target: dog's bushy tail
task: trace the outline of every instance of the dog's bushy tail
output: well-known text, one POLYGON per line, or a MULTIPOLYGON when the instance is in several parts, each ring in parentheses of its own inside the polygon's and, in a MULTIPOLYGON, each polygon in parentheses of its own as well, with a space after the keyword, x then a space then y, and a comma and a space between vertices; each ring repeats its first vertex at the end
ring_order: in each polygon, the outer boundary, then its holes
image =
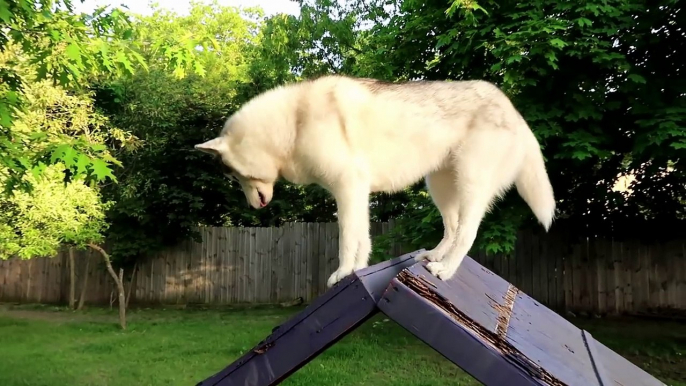
POLYGON ((527 130, 529 134, 527 137, 526 154, 518 175, 515 181, 516 188, 519 194, 529 206, 538 220, 542 224, 546 231, 550 228, 554 219, 556 205, 552 187, 545 166, 543 156, 538 143, 535 137, 531 131, 527 130))

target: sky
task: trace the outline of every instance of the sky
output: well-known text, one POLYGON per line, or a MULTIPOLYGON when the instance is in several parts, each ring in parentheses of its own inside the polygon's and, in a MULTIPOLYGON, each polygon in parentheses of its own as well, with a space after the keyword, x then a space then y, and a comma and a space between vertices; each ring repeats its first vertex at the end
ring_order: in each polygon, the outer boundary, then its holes
MULTIPOLYGON (((221 5, 240 6, 244 7, 259 6, 265 11, 266 16, 272 15, 278 13, 284 13, 296 15, 299 13, 299 6, 295 1, 287 0, 217 0, 217 3, 221 5)), ((145 15, 152 14, 149 6, 150 0, 86 0, 82 3, 79 1, 73 1, 76 12, 91 12, 96 6, 108 5, 113 6, 126 5, 132 12, 145 15)), ((157 0, 156 2, 160 7, 169 9, 181 14, 187 14, 191 0, 157 0)), ((210 3, 210 0, 198 0, 204 3, 210 3)))

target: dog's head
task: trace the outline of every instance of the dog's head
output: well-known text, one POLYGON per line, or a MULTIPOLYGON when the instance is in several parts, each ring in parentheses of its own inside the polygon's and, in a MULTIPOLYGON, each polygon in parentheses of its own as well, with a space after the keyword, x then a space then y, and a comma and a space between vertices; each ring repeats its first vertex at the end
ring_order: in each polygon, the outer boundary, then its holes
POLYGON ((274 157, 263 147, 261 137, 251 138, 242 130, 224 130, 219 136, 204 143, 195 145, 195 149, 213 155, 221 167, 225 176, 236 181, 240 184, 249 205, 256 209, 262 208, 268 205, 273 197, 273 189, 278 177, 278 168, 275 163, 274 157))

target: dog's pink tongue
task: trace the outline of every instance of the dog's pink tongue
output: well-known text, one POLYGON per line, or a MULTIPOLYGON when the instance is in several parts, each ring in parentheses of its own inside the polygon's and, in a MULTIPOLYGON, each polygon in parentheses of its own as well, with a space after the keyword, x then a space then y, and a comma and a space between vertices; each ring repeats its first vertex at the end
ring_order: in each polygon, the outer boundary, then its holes
POLYGON ((263 202, 261 202, 260 205, 262 208, 267 206, 267 204, 263 202))

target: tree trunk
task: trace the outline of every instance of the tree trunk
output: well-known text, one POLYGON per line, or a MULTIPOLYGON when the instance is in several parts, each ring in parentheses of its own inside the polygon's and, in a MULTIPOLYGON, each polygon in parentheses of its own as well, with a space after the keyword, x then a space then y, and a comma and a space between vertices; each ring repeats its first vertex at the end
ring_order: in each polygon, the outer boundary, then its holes
MULTIPOLYGON (((125 290, 123 285, 124 281, 124 272, 123 268, 120 268, 119 273, 119 280, 122 284, 122 289, 119 293, 118 301, 119 305, 120 323, 121 325, 122 321, 122 309, 124 313, 125 313, 127 301, 126 303, 126 295, 125 290)), ((125 320, 123 320, 124 326, 125 329, 125 320)))
POLYGON ((70 277, 69 300, 69 307, 72 311, 75 307, 75 279, 76 281, 75 272, 75 263, 74 252, 73 247, 69 247, 68 252, 70 272, 70 277))
POLYGON ((104 249, 97 245, 93 244, 89 244, 89 247, 99 252, 103 257, 105 261, 107 269, 116 284, 118 292, 119 316, 120 325, 122 329, 126 329, 126 311, 125 292, 123 284, 123 270, 120 270, 120 275, 118 276, 114 270, 112 266, 110 258, 108 253, 104 249))
POLYGON ((77 310, 82 310, 83 307, 85 303, 85 298, 87 287, 88 280, 89 266, 90 259, 86 256, 86 265, 84 270, 84 274, 80 296, 78 305, 77 310))

